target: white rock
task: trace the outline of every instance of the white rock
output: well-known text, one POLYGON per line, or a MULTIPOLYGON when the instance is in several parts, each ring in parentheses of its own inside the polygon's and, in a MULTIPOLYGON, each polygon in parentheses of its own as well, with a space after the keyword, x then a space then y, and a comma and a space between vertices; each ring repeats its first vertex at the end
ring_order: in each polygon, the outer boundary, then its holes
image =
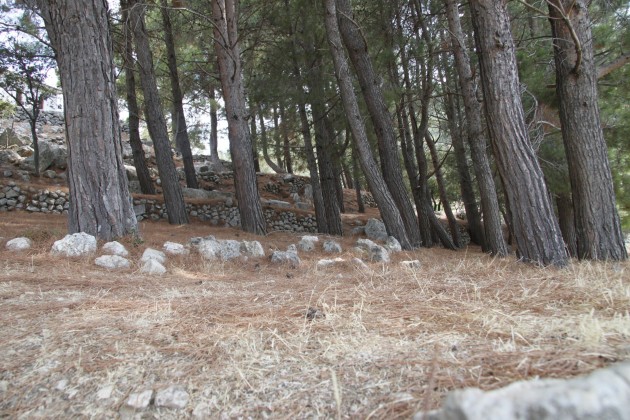
POLYGON ((364 239, 362 238, 357 240, 355 246, 361 249, 366 251, 375 246, 377 246, 377 244, 373 242, 373 241, 369 239, 364 239))
POLYGON ((598 370, 589 375, 567 380, 549 379, 516 382, 503 388, 486 392, 473 388, 455 391, 449 393, 441 409, 426 413, 417 413, 413 419, 447 420, 456 419, 476 420, 489 419, 515 420, 590 419, 607 419, 630 420, 630 361, 598 370))
POLYGON ((368 252, 369 252, 369 260, 373 262, 377 262, 390 263, 390 257, 388 251, 382 246, 377 245, 370 248, 368 252))
POLYGON ((200 254, 204 259, 209 260, 213 260, 219 258, 220 248, 220 243, 212 237, 213 238, 204 238, 199 240, 196 244, 197 249, 200 254))
POLYGON ((76 257, 85 256, 96 252, 97 248, 97 242, 95 237, 83 232, 67 235, 62 239, 54 242, 51 251, 52 255, 60 255, 68 257, 76 257))
POLYGON ((147 248, 143 253, 143 254, 140 260, 141 262, 145 262, 150 260, 154 260, 160 263, 160 264, 164 264, 166 260, 166 256, 164 252, 151 248, 147 248))
POLYGON ((336 264, 345 262, 345 260, 341 258, 337 258, 333 259, 322 259, 318 261, 316 265, 317 269, 322 269, 336 264))
POLYGON ((66 379, 60 379, 55 386, 55 389, 61 391, 65 390, 67 388, 68 384, 68 380, 66 379))
POLYGON ((136 409, 143 409, 148 407, 151 401, 153 394, 153 390, 146 390, 144 391, 130 394, 125 404, 129 407, 136 409))
POLYGON ((166 254, 175 255, 185 255, 189 254, 189 250, 184 245, 177 243, 168 241, 166 242, 165 242, 163 246, 163 250, 166 254))
POLYGON ((352 263, 359 268, 363 270, 369 270, 369 267, 360 259, 355 257, 355 258, 352 259, 352 263))
POLYGON ((98 390, 97 395, 97 399, 109 399, 113 393, 114 387, 113 385, 108 385, 98 390))
POLYGON ((160 275, 166 273, 166 268, 158 261, 154 259, 147 259, 144 263, 140 270, 141 273, 147 274, 151 274, 160 275))
POLYGON ((388 236, 385 226, 383 222, 377 219, 372 218, 368 220, 368 221, 365 227, 365 233, 368 238, 374 240, 378 240, 383 241, 387 240, 388 236))
POLYGON ((400 263, 403 267, 411 269, 420 268, 421 266, 421 264, 419 260, 408 260, 406 261, 401 261, 400 263))
POLYGON ((389 252, 398 252, 402 251, 402 249, 401 245, 398 240, 394 237, 393 236, 389 236, 384 246, 389 252))
POLYGON ((155 407, 163 407, 175 409, 182 409, 186 407, 189 399, 189 395, 183 387, 179 386, 171 386, 167 388, 159 391, 158 391, 155 398, 155 407))
POLYGON ((244 255, 250 257, 264 257, 265 255, 264 249, 259 241, 241 241, 240 252, 244 255))
POLYGON ((102 250, 103 252, 108 254, 111 255, 117 255, 122 257, 126 257, 129 253, 123 245, 117 241, 111 241, 103 245, 102 250))
POLYGON ((301 237, 301 239, 297 245, 297 247, 300 251, 307 252, 313 251, 315 248, 315 243, 319 241, 319 237, 311 235, 306 235, 301 237))
POLYGON ((219 257, 224 261, 230 260, 241 256, 240 250, 241 248, 241 242, 234 240, 222 240, 218 243, 220 243, 220 248, 219 257))
POLYGON ((130 261, 123 257, 116 255, 102 255, 104 256, 97 257, 94 261, 96 265, 106 268, 111 269, 122 269, 131 267, 130 261))
POLYGON ((13 251, 21 251, 29 249, 32 245, 32 241, 28 238, 24 237, 19 237, 8 241, 5 246, 8 250, 13 251))
POLYGON ((341 253, 342 249, 341 245, 337 242, 332 240, 326 240, 323 245, 323 249, 325 252, 332 253, 341 253))
POLYGON ((287 251, 274 251, 271 256, 271 262, 277 264, 288 264, 293 267, 299 266, 301 261, 297 254, 298 253, 287 251))
POLYGON ((211 410, 210 406, 206 403, 205 402, 201 402, 197 404, 193 410, 192 414, 193 418, 198 419, 206 419, 210 418, 211 410))

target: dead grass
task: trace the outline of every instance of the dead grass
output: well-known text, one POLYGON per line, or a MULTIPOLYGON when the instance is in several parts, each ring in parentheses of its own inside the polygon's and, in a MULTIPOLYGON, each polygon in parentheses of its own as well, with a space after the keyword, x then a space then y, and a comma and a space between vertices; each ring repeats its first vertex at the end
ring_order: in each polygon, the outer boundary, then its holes
MULTIPOLYGON (((420 409, 436 408, 447 391, 468 386, 490 389, 532 377, 571 377, 630 357, 630 279, 628 263, 573 263, 566 269, 539 269, 507 259, 492 259, 474 248, 458 252, 435 249, 399 253, 389 267, 371 263, 369 271, 348 263, 321 271, 314 268, 322 253, 303 254, 300 269, 271 265, 267 258, 225 263, 203 261, 196 255, 168 259, 169 274, 159 278, 140 275, 138 267, 113 273, 94 266, 93 259, 52 259, 48 253, 53 240, 61 238, 65 229, 63 217, 4 213, 0 224, 0 318, 0 416, 14 418, 117 417, 130 393, 180 384, 191 394, 186 410, 148 409, 148 415, 161 418, 202 417, 305 418, 407 418, 420 409), (36 243, 29 252, 18 254, 5 251, 4 240, 29 234, 36 243), (420 269, 400 268, 398 261, 418 258, 423 263, 420 269), (309 308, 316 308, 326 316, 309 320, 305 316, 309 308), (111 387, 111 398, 99 399, 99 392, 111 387)), ((259 239, 242 232, 197 224, 176 228, 162 222, 141 224, 144 243, 124 242, 136 262, 146 246, 159 247, 167 240, 185 242, 191 237, 212 234, 219 238, 259 239)), ((299 239, 298 235, 274 233, 261 240, 266 251, 285 248, 299 239)), ((343 238, 344 259, 355 257, 352 238, 343 238)))

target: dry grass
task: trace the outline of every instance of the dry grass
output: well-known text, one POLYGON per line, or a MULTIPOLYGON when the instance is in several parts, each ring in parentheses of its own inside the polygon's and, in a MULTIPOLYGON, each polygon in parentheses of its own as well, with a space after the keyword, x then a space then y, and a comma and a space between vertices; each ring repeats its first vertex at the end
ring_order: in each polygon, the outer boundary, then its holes
MULTIPOLYGON (((321 253, 303 254, 300 269, 271 265, 267 259, 220 263, 202 262, 197 254, 168 260, 169 274, 159 278, 141 275, 136 268, 112 273, 94 266, 91 259, 52 259, 48 253, 53 240, 62 237, 65 229, 63 218, 19 213, 0 218, 0 323, 0 416, 14 418, 117 417, 130 393, 180 384, 191 394, 187 410, 149 409, 147 416, 174 418, 196 415, 209 418, 251 417, 256 418, 407 418, 420 409, 436 408, 447 391, 472 385, 490 390, 521 379, 537 377, 572 377, 630 356, 630 279, 628 264, 572 263, 568 269, 540 269, 509 260, 492 259, 473 248, 455 253, 441 249, 421 250, 396 255, 391 266, 372 264, 368 271, 348 263, 322 271, 314 269, 321 253), (4 240, 23 235, 33 237, 36 246, 29 252, 20 254, 6 252, 4 240), (396 262, 416 258, 422 262, 421 269, 402 269, 396 262), (326 316, 306 319, 308 308, 316 308, 326 316), (109 386, 111 398, 98 399, 109 386)), ((125 242, 135 262, 146 246, 160 247, 167 240, 184 242, 191 237, 212 234, 220 238, 255 239, 246 233, 199 224, 176 228, 161 222, 142 224, 143 244, 125 242)), ((274 233, 261 240, 265 249, 285 249, 298 235, 274 233)), ((344 259, 355 256, 351 238, 343 239, 344 259)))

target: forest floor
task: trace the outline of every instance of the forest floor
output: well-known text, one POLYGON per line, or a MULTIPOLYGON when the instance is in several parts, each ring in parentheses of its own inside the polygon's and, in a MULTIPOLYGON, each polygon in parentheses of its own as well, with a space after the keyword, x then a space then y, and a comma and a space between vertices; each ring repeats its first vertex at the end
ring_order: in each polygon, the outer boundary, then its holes
MULTIPOLYGON (((51 244, 66 234, 65 217, 11 211, 0 216, 0 305, 0 417, 15 418, 190 418, 408 418, 420 410, 436 408, 448 391, 471 386, 491 390, 521 379, 541 377, 568 378, 630 357, 630 263, 572 262, 566 269, 538 268, 508 258, 495 260, 473 246, 457 252, 436 248, 394 254, 391 265, 369 264, 367 269, 348 263, 318 271, 316 261, 330 256, 318 251, 300 254, 302 265, 297 269, 271 264, 268 258, 221 262, 205 262, 196 253, 167 260, 168 273, 162 276, 142 275, 137 268, 113 272, 95 266, 92 259, 62 259, 49 256, 51 244), (165 388, 180 384, 190 395, 186 408, 177 410, 151 406, 144 411, 132 412, 124 404, 132 393, 165 388), (23 253, 8 252, 3 243, 20 235, 34 239, 33 248, 23 253), (402 268, 400 260, 421 260, 421 268, 402 268)), ((272 233, 262 239, 233 229, 214 227, 197 222, 181 227, 146 221, 141 223, 142 241, 124 241, 136 263, 145 247, 161 248, 166 240, 185 243, 192 237, 212 234, 221 239, 260 240, 267 254, 299 240, 298 234, 272 233)), ((355 237, 342 237, 343 259, 352 260, 355 237)))
MULTIPOLYGON (((271 264, 268 258, 220 262, 203 261, 198 254, 169 258, 165 276, 141 275, 138 264, 131 269, 112 272, 94 265, 93 258, 65 259, 50 256, 51 245, 67 233, 65 216, 10 212, 0 216, 0 417, 19 418, 189 418, 408 418, 418 411, 437 408, 448 391, 472 386, 491 390, 522 379, 541 377, 568 378, 630 357, 630 263, 572 262, 566 269, 540 268, 517 262, 514 258, 494 259, 473 245, 455 253, 438 247, 393 254, 391 264, 368 264, 368 268, 352 265, 355 237, 334 238, 343 245, 345 263, 317 270, 316 262, 331 255, 319 251, 300 253, 301 265, 296 269, 271 264), (190 395, 185 409, 170 409, 151 406, 143 411, 133 411, 125 404, 131 394, 150 390, 157 391, 173 385, 182 386, 190 395), (31 238, 35 245, 26 253, 7 252, 4 242, 19 235, 31 238), (399 261, 419 259, 420 268, 403 268, 399 261)), ((136 264, 146 247, 161 249, 165 241, 186 243, 191 237, 213 235, 220 239, 259 240, 268 255, 300 240, 300 234, 274 232, 262 238, 233 229, 197 222, 175 228, 164 221, 140 223, 140 239, 123 241, 136 264)), ((265 175, 258 178, 260 193, 267 199, 290 200, 281 176, 265 175), (268 182, 282 186, 276 194, 263 189, 268 182)), ((343 218, 346 232, 378 214, 375 208, 358 215, 352 190, 345 194, 347 213, 343 218)), ((26 185, 37 189, 65 189, 59 180, 34 179, 26 185)), ((204 187, 225 191, 234 190, 230 179, 204 187)))

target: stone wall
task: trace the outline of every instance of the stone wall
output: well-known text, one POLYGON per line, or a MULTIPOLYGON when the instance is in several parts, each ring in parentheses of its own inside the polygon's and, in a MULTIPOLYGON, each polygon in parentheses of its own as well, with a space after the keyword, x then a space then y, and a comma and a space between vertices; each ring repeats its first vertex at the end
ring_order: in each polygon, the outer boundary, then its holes
MULTIPOLYGON (((13 181, 0 185, 0 212, 17 211, 27 211, 33 213, 66 214, 69 207, 69 200, 68 193, 58 190, 54 191, 37 189, 30 187, 22 188, 13 181)), ((214 200, 204 203, 186 203, 187 210, 191 218, 209 222, 211 225, 240 227, 240 217, 238 207, 229 200, 214 200)), ((283 208, 275 208, 266 204, 264 212, 269 230, 277 230, 299 232, 317 232, 317 227, 315 216, 310 213, 283 208)), ((158 199, 135 198, 133 202, 137 220, 158 220, 167 218, 167 212, 164 203, 158 199)))

